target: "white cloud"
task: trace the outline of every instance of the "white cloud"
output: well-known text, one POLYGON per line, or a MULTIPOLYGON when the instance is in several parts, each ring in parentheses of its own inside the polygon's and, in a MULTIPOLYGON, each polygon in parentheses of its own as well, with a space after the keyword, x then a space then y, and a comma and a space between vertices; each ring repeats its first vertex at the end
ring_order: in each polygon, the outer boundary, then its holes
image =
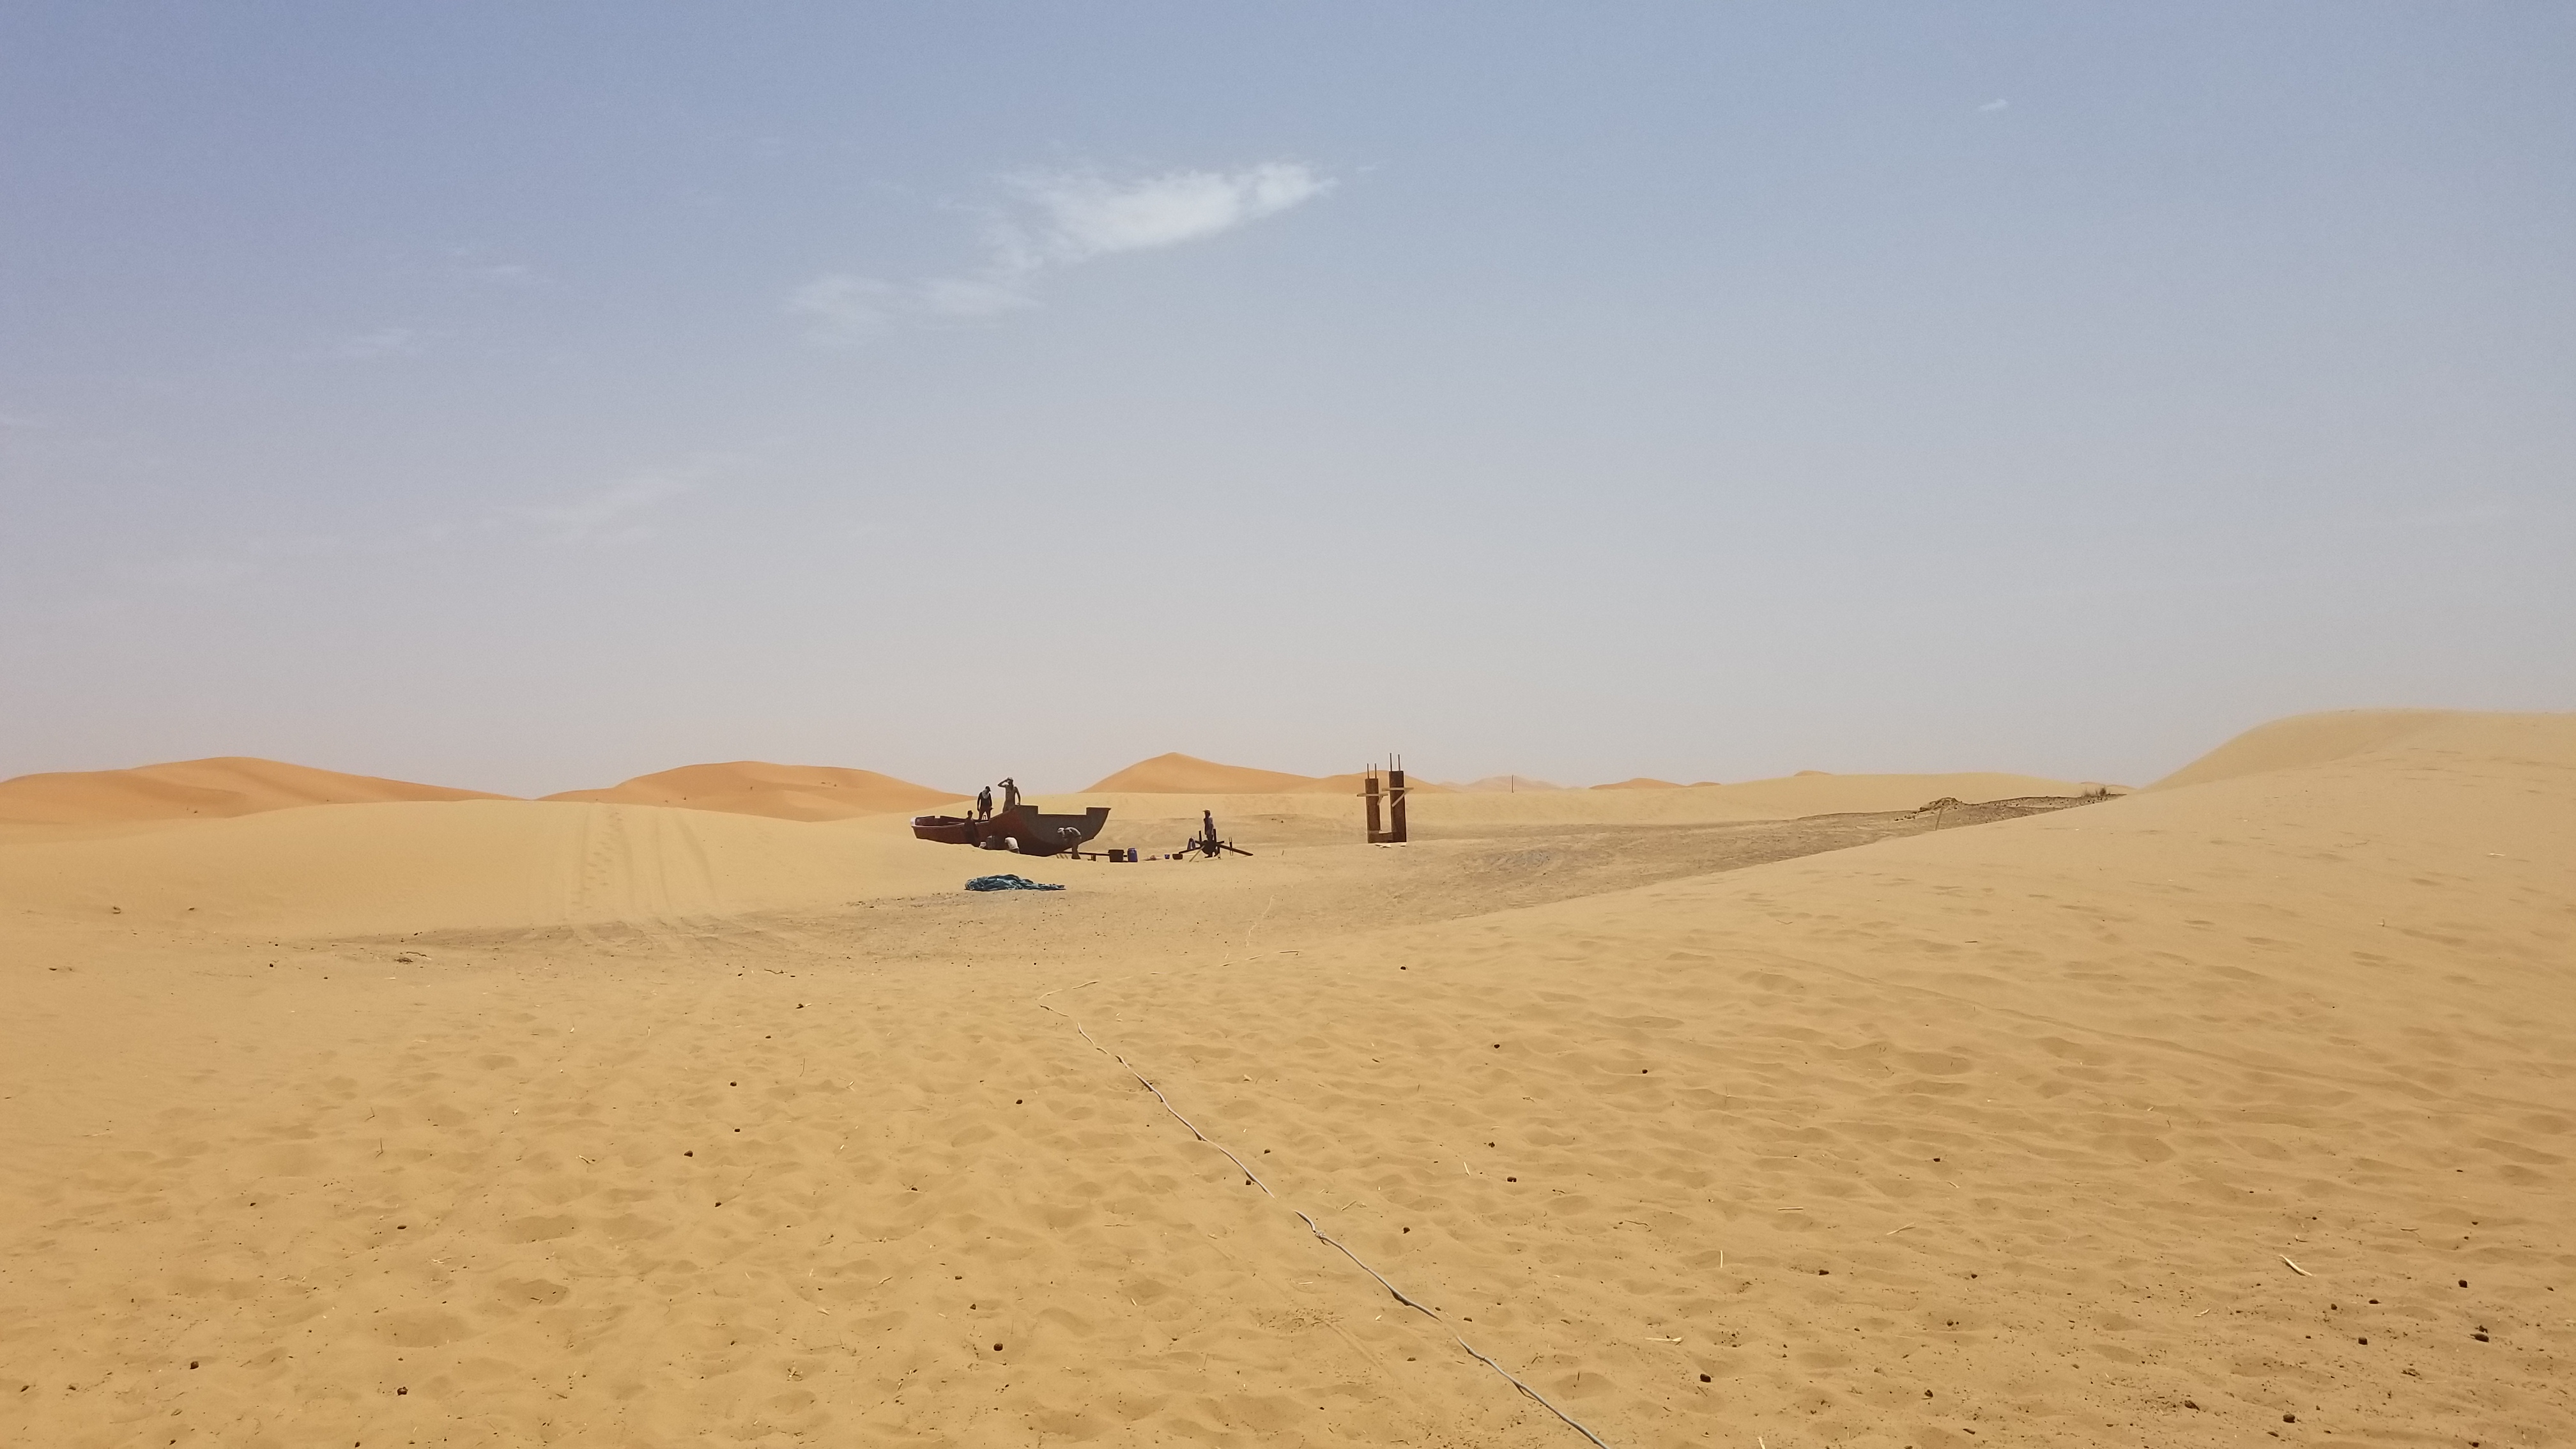
POLYGON ((408 355, 417 352, 420 336, 414 329, 403 327, 387 327, 345 339, 334 349, 337 356, 347 359, 360 360, 389 356, 408 355))
POLYGON ((1091 173, 1022 178, 1017 185, 1045 216, 1045 249, 1058 262, 1074 262, 1109 253, 1159 248, 1213 236, 1325 194, 1334 183, 1298 163, 1269 163, 1235 173, 1175 172, 1121 184, 1091 173))
POLYGON ((1998 112, 2008 108, 2009 100, 2002 98, 1998 98, 1980 105, 1975 109, 1982 113, 1998 112))
POLYGON ((447 271, 455 280, 500 287, 523 287, 539 285, 549 280, 533 264, 511 258, 494 247, 478 243, 450 245, 445 249, 447 271))
POLYGON ((884 330, 902 299, 898 287, 873 279, 831 273, 800 287, 788 300, 787 310, 814 320, 813 337, 820 342, 851 341, 884 330))
POLYGON ((1272 162, 1229 173, 1180 170, 1123 182, 1089 171, 1030 174, 1007 180, 1015 203, 995 217, 985 233, 985 263, 970 273, 901 284, 845 274, 819 276, 789 296, 787 310, 810 319, 814 341, 845 345, 884 331, 904 318, 982 319, 1037 306, 1032 287, 1041 274, 1116 253, 1158 249, 1215 236, 1328 193, 1336 182, 1301 163, 1272 162))

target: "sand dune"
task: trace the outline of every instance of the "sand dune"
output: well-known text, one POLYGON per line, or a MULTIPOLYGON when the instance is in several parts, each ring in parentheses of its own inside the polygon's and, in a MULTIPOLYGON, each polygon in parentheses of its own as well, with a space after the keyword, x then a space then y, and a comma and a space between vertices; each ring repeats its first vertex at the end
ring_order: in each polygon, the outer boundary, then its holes
POLYGON ((1217 1139, 1290 1153, 1273 1183, 1292 1203, 1345 1206, 1335 1224, 1503 1362, 1529 1366, 1613 1444, 1665 1442, 2203 1444, 2304 1436, 2550 1443, 2576 1421, 2563 1363, 2576 1344, 2568 1162, 2576 1149, 2576 1008, 2566 862, 2576 858, 2576 719, 2453 722, 2372 753, 2054 815, 1306 950, 1293 970, 1194 975, 1189 991, 1134 976, 1081 993, 1086 1018, 1217 1139), (1337 1031, 1294 1003, 1323 997, 1337 1031))
MULTIPOLYGON (((640 806, 492 802, 293 811, 0 850, 0 1443, 1203 1443, 1581 1446, 1575 1433, 1460 1348, 1458 1334, 1615 1445, 2556 1444, 2575 1420, 2576 909, 2576 716, 2437 716, 2357 745, 2221 750, 2151 793, 1797 859, 1616 887, 1616 870, 1748 786, 1436 796, 1416 811, 1455 835, 1399 849, 1289 843, 1214 865, 1010 864, 1072 883, 1062 894, 964 896, 954 881, 986 857, 908 840, 899 816, 818 825, 640 806), (1437 1314, 1397 1304, 1297 1212, 1437 1314), (1130 1064, 1242 1167, 1199 1140, 1130 1075, 1130 1064)), ((1811 805, 1854 776, 1760 782, 1811 805)))
POLYGON ((234 816, 320 804, 504 799, 487 793, 348 774, 248 757, 222 757, 105 771, 31 774, 0 782, 0 822, 68 824, 234 816))
POLYGON ((1599 790, 1655 789, 1687 788, 1679 783, 1648 777, 1635 777, 1628 780, 1589 787, 1599 790))
POLYGON ((806 821, 835 820, 875 814, 923 812, 966 798, 958 793, 922 786, 871 771, 836 767, 780 765, 754 761, 690 766, 638 777, 607 789, 571 791, 543 797, 555 801, 672 806, 806 821))
MULTIPOLYGON (((1096 783, 1082 794, 1171 794, 1238 795, 1313 794, 1357 797, 1363 787, 1361 772, 1315 777, 1218 764, 1177 753, 1167 753, 1129 766, 1096 783)), ((1426 781, 1411 781, 1408 788, 1415 794, 1448 794, 1451 788, 1426 781)))
MULTIPOLYGON (((132 927, 151 924, 262 935, 392 935, 427 930, 523 928, 571 923, 680 921, 772 909, 820 909, 871 897, 951 889, 987 862, 979 853, 921 846, 905 831, 810 825, 717 811, 536 801, 482 801, 447 804, 395 803, 281 811, 106 838, 0 841, 0 907, 132 927)), ((1015 862, 1042 876, 1046 862, 1015 862)))
POLYGON ((2161 790, 2337 761, 2387 750, 2423 736, 2487 720, 2506 722, 2518 717, 2506 715, 2484 716, 2461 711, 2417 710, 2355 710, 2313 713, 2271 722, 2249 731, 2147 788, 2161 790))
POLYGON ((1167 753, 1128 766, 1099 781, 1083 793, 1132 793, 1270 794, 1306 792, 1315 783, 1312 777, 1220 764, 1177 753, 1167 753))
POLYGON ((1445 789, 1461 792, 1492 792, 1513 793, 1561 790, 1566 787, 1530 777, 1511 775, 1496 775, 1481 778, 1470 782, 1445 784, 1445 789))

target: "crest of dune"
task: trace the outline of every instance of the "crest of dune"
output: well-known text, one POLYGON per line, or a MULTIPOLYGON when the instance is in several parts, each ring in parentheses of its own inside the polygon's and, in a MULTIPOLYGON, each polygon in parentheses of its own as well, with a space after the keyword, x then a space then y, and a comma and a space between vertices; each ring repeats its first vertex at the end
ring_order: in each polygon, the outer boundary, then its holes
POLYGON ((1686 788, 1678 783, 1647 777, 1636 777, 1625 781, 1594 786, 1590 788, 1602 790, 1635 789, 1665 789, 1686 788))
POLYGON ((964 798, 960 792, 938 790, 867 770, 821 766, 782 765, 756 761, 694 765, 637 777, 606 789, 563 792, 543 798, 556 801, 669 806, 804 821, 836 820, 868 815, 923 811, 964 798))
MULTIPOLYGON (((1358 773, 1314 777, 1216 763, 1177 753, 1169 753, 1136 763, 1096 783, 1083 793, 1192 794, 1359 794, 1363 777, 1358 773)), ((1413 780, 1407 788, 1416 794, 1449 793, 1449 787, 1413 780)))
POLYGON ((2163 790, 2328 763, 2395 747, 2415 738, 2483 721, 2548 720, 2564 716, 2523 716, 2423 709, 2321 711, 2266 723, 2238 736, 2146 789, 2163 790))
POLYGON ((1086 793, 1181 793, 1236 794, 1303 793, 1317 785, 1314 777, 1216 763, 1174 752, 1141 761, 1098 781, 1086 793))
POLYGON ((222 818, 314 805, 506 799, 495 794, 344 773, 250 757, 218 757, 113 770, 32 774, 0 782, 0 821, 33 824, 96 824, 204 817, 222 818))

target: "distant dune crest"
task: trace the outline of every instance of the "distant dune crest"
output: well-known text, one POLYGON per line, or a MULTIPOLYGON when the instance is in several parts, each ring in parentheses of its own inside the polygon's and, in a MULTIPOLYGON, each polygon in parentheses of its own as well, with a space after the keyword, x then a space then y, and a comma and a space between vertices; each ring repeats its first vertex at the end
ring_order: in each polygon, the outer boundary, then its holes
POLYGON ((190 818, 224 818, 313 805, 507 799, 502 795, 337 772, 252 757, 217 757, 114 770, 33 774, 0 781, 0 821, 34 824, 84 824, 190 818))
MULTIPOLYGON (((252 757, 219 757, 100 771, 40 773, 0 781, 0 824, 33 826, 123 824, 235 817, 308 806, 510 800, 502 794, 339 772, 252 757)), ((966 795, 855 768, 734 761, 687 766, 632 778, 613 787, 555 793, 547 801, 662 806, 810 822, 925 811, 963 799, 966 795)), ((2563 730, 2567 717, 2416 709, 2334 711, 2289 717, 2249 730, 2147 788, 2163 791, 2433 745, 2459 730, 2563 730)), ((1590 787, 1592 791, 1716 792, 1748 818, 1902 809, 1947 796, 1970 802, 2126 788, 2011 774, 1846 775, 1805 769, 1785 778, 1725 784, 1641 777, 1590 787)), ((1143 760, 1097 782, 1083 794, 1357 795, 1359 773, 1315 777, 1214 762, 1174 752, 1143 760)), ((1418 794, 1587 793, 1529 777, 1503 774, 1457 785, 1412 780, 1418 794)))
MULTIPOLYGON (((1216 763, 1174 752, 1140 761, 1097 782, 1082 793, 1187 794, 1287 794, 1328 793, 1357 795, 1363 786, 1361 773, 1313 777, 1216 763)), ((1408 782, 1410 790, 1426 794, 1451 793, 1454 787, 1416 780, 1408 782)))
POLYGON ((2146 788, 2157 791, 2331 763, 2402 746, 2436 734, 2466 727, 2534 725, 2563 728, 2568 716, 2411 709, 2378 709, 2321 712, 2288 717, 2255 727, 2146 788))
POLYGON ((965 792, 945 791, 862 769, 736 761, 683 767, 633 778, 610 788, 562 792, 542 798, 555 801, 669 806, 801 821, 839 820, 869 815, 924 811, 966 798, 965 792))
POLYGON ((1568 787, 1531 777, 1505 774, 1489 776, 1469 782, 1447 784, 1445 788, 1462 793, 1521 793, 1559 791, 1568 787))

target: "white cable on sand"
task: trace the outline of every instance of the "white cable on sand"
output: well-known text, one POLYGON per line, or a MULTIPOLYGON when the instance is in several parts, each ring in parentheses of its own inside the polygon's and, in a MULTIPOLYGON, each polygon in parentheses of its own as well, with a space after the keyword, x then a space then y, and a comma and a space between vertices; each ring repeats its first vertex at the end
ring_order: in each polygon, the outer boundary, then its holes
MULTIPOLYGON (((1404 1305, 1434 1319, 1461 1348, 1601 1449, 1610 1448, 1599 1436, 1467 1341, 1432 1309, 1407 1295, 1344 1244, 1326 1234, 1305 1211, 1290 1209, 1309 1229, 1314 1237, 1341 1252, 1404 1305)), ((1272 1198, 1278 1197, 1240 1157, 1202 1132, 1173 1106, 1159 1088, 1123 1057, 1099 1044, 1078 1021, 1047 1005, 1042 998, 1035 1004, 1070 1021, 1086 1042, 1130 1072, 1197 1140, 1216 1149, 1244 1173, 1246 1180, 1272 1198)))

